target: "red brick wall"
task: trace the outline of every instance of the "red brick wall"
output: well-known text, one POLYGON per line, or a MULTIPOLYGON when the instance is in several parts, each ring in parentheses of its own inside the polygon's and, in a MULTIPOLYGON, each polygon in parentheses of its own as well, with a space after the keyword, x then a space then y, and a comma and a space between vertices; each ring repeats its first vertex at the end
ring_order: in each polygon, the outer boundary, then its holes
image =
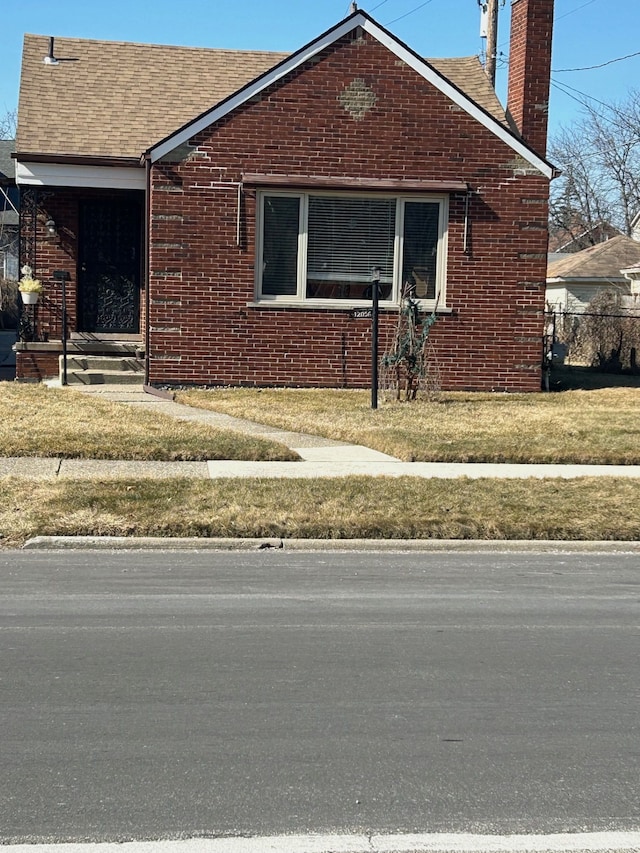
MULTIPOLYGON (((256 191, 248 187, 244 195, 242 247, 236 245, 236 191, 215 188, 219 180, 239 181, 244 172, 407 180, 468 181, 475 191, 470 203, 469 254, 463 252, 465 196, 451 194, 448 242, 447 307, 454 312, 435 323, 431 337, 444 388, 539 391, 546 258, 548 180, 519 163, 513 151, 367 35, 360 40, 345 39, 196 138, 197 153, 180 163, 157 163, 152 170, 152 242, 150 262, 150 382, 159 383, 313 385, 363 387, 370 382, 370 323, 351 319, 348 309, 254 307, 256 191), (340 104, 339 95, 357 77, 376 93, 375 106, 360 120, 353 119, 340 104)), ((381 321, 381 347, 393 334, 397 315, 385 314, 381 321)))
POLYGON ((553 20, 554 0, 513 0, 511 12, 511 33, 509 57, 508 111, 526 142, 539 153, 544 156, 546 152, 553 20))
POLYGON ((17 353, 16 365, 19 369, 16 374, 18 379, 29 381, 39 381, 58 376, 59 372, 59 356, 57 352, 39 352, 28 351, 17 353))

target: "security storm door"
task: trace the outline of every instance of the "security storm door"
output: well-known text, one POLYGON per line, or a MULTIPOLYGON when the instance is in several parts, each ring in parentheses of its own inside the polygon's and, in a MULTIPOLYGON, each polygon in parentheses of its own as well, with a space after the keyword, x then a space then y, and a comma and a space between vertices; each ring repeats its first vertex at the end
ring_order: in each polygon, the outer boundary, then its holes
POLYGON ((78 292, 78 332, 137 334, 139 330, 141 231, 141 206, 136 198, 116 199, 87 199, 81 203, 80 214, 78 292))

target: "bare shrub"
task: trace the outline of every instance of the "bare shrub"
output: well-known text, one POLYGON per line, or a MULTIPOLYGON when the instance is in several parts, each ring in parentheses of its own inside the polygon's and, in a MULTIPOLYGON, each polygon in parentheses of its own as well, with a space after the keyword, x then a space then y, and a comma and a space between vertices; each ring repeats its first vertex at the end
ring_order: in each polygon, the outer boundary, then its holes
POLYGON ((408 402, 415 400, 420 390, 429 398, 437 394, 441 389, 440 375, 434 351, 429 341, 429 331, 437 317, 435 309, 430 315, 420 315, 419 303, 409 295, 405 295, 400 306, 396 328, 391 345, 382 358, 382 368, 381 387, 384 394, 408 402))
POLYGON ((636 354, 640 348, 640 312, 633 306, 624 305, 629 299, 612 290, 603 290, 592 299, 586 312, 580 314, 567 312, 556 316, 555 336, 556 340, 566 345, 571 362, 575 364, 584 364, 606 372, 616 373, 625 370, 637 371, 636 354))

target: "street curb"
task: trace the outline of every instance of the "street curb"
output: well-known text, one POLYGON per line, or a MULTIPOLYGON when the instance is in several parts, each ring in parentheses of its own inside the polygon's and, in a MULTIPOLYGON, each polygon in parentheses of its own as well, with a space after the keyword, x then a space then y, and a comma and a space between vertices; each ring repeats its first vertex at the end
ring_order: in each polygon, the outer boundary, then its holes
POLYGON ((26 540, 22 549, 37 550, 195 550, 240 551, 276 550, 299 551, 443 552, 561 553, 640 553, 640 541, 485 540, 417 539, 408 540, 378 539, 292 539, 270 538, 194 538, 81 536, 39 536, 26 540))
POLYGON ((201 838, 174 840, 43 844, 20 844, 3 847, 9 853, 506 853, 601 853, 636 853, 640 840, 640 832, 606 831, 602 832, 569 833, 545 835, 481 835, 466 833, 457 834, 449 833, 394 835, 325 835, 254 837, 201 838))

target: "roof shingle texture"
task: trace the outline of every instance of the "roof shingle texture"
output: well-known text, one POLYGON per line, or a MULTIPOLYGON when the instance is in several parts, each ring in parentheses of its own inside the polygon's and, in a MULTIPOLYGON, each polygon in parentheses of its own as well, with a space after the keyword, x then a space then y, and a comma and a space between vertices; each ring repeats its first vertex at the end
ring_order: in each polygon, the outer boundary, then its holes
POLYGON ((566 279, 619 279, 624 278, 620 270, 634 268, 640 264, 640 242, 621 235, 591 247, 549 264, 547 272, 547 279, 561 278, 566 279))
POLYGON ((511 126, 506 117, 505 111, 496 94, 477 56, 453 58, 427 58, 427 62, 477 104, 504 126, 512 130, 511 126))
MULTIPOLYGON (((55 38, 54 55, 61 61, 53 66, 42 62, 49 49, 49 37, 26 34, 24 43, 16 149, 21 153, 81 156, 138 158, 144 151, 232 94, 286 58, 286 53, 193 48, 66 38, 55 38)), ((428 60, 438 71, 505 126, 505 114, 476 57, 428 60)))

